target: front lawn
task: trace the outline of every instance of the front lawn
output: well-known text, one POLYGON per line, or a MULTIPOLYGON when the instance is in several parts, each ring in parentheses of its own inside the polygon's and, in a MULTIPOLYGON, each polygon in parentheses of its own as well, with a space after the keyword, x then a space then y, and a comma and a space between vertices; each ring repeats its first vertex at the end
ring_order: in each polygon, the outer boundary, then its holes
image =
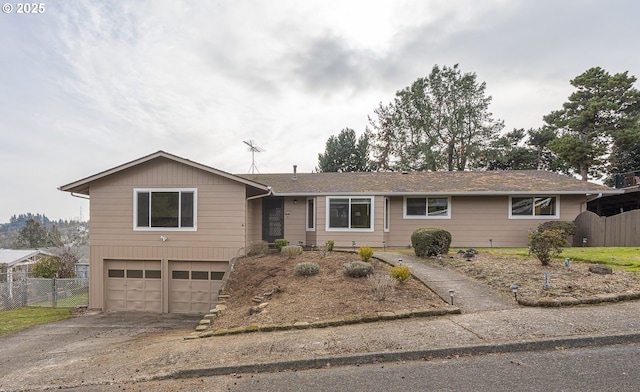
POLYGON ((69 309, 59 308, 26 307, 0 312, 0 336, 21 330, 35 325, 49 323, 73 317, 69 309))
MULTIPOLYGON (((578 262, 606 264, 615 269, 636 272, 640 272, 640 247, 568 247, 563 249, 561 255, 553 262, 563 262, 566 257, 570 258, 571 262, 578 262)), ((528 248, 476 248, 479 252, 487 255, 511 257, 524 259, 533 258, 528 253, 528 248)), ((450 253, 458 252, 458 248, 450 250, 450 253)))

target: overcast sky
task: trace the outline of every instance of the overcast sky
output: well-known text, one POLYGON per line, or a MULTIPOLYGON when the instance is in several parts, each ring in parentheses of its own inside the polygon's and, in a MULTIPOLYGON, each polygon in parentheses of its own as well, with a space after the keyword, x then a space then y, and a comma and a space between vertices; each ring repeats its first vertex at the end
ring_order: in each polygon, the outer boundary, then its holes
POLYGON ((340 1, 264 1, 44 1, 44 14, 18 14, 15 2, 10 13, 0 13, 0 224, 23 212, 42 213, 53 219, 88 218, 89 203, 59 191, 58 187, 160 150, 232 173, 248 173, 252 158, 242 140, 252 140, 265 151, 255 155, 259 172, 289 172, 296 163, 300 172, 312 172, 328 138, 348 126, 361 135, 379 102, 390 103, 396 91, 429 74, 433 66, 460 66, 462 72, 476 72, 478 81, 487 83, 487 94, 493 97, 491 112, 506 125, 505 129, 541 127, 543 115, 560 108, 572 91, 569 81, 589 68, 599 66, 611 73, 626 72, 640 77, 640 1, 596 0, 340 1))

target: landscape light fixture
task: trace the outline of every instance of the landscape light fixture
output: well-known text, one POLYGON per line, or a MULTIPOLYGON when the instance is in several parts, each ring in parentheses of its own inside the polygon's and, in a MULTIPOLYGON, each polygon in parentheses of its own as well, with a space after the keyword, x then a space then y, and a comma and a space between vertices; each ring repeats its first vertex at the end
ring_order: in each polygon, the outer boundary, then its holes
POLYGON ((549 277, 549 272, 544 272, 545 278, 545 282, 544 287, 545 289, 549 289, 550 288, 549 277))
POLYGON ((356 241, 352 241, 352 250, 355 252, 356 241))
POLYGON ((437 254, 437 258, 439 262, 443 267, 444 265, 442 254, 437 254))
POLYGON ((583 247, 586 246, 587 242, 588 241, 586 237, 583 237, 582 240, 582 245, 583 247))
POLYGON ((401 267, 403 264, 403 259, 401 258, 398 259, 398 263, 401 267))
POLYGON ((382 241, 383 247, 383 251, 386 251, 386 241, 382 241))
POLYGON ((570 267, 570 258, 565 258, 564 261, 564 265, 566 269, 569 269, 570 267))
POLYGON ((492 245, 493 239, 489 239, 490 245, 491 249, 492 247, 492 245))
POLYGON ((455 291, 453 289, 449 289, 448 292, 450 297, 451 305, 454 305, 454 295, 455 291))
POLYGON ((514 284, 510 286, 511 291, 513 292, 516 303, 518 301, 517 297, 517 293, 519 288, 519 286, 515 284, 514 284))

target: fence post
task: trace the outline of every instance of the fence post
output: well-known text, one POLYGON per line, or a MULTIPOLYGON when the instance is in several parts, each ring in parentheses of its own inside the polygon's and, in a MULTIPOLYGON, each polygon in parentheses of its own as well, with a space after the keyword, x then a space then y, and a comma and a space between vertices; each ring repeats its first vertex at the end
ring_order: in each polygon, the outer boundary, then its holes
POLYGON ((57 307, 57 292, 56 281, 56 277, 54 277, 52 281, 52 286, 53 290, 52 297, 52 307, 55 308, 57 307))

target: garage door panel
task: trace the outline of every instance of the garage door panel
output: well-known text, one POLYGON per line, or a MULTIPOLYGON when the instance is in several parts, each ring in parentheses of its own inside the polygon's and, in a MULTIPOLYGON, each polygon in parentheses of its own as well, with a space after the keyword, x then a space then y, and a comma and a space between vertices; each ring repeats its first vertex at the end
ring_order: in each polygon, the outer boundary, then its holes
POLYGON ((171 273, 169 300, 169 312, 174 313, 206 313, 217 303, 218 293, 221 286, 221 279, 228 267, 228 263, 217 261, 213 262, 209 261, 204 262, 192 261, 169 261, 171 273))
POLYGON ((105 260, 105 267, 107 270, 105 287, 106 309, 115 310, 132 310, 162 312, 162 294, 161 265, 160 261, 105 260), (145 278, 146 274, 150 278, 145 278))

